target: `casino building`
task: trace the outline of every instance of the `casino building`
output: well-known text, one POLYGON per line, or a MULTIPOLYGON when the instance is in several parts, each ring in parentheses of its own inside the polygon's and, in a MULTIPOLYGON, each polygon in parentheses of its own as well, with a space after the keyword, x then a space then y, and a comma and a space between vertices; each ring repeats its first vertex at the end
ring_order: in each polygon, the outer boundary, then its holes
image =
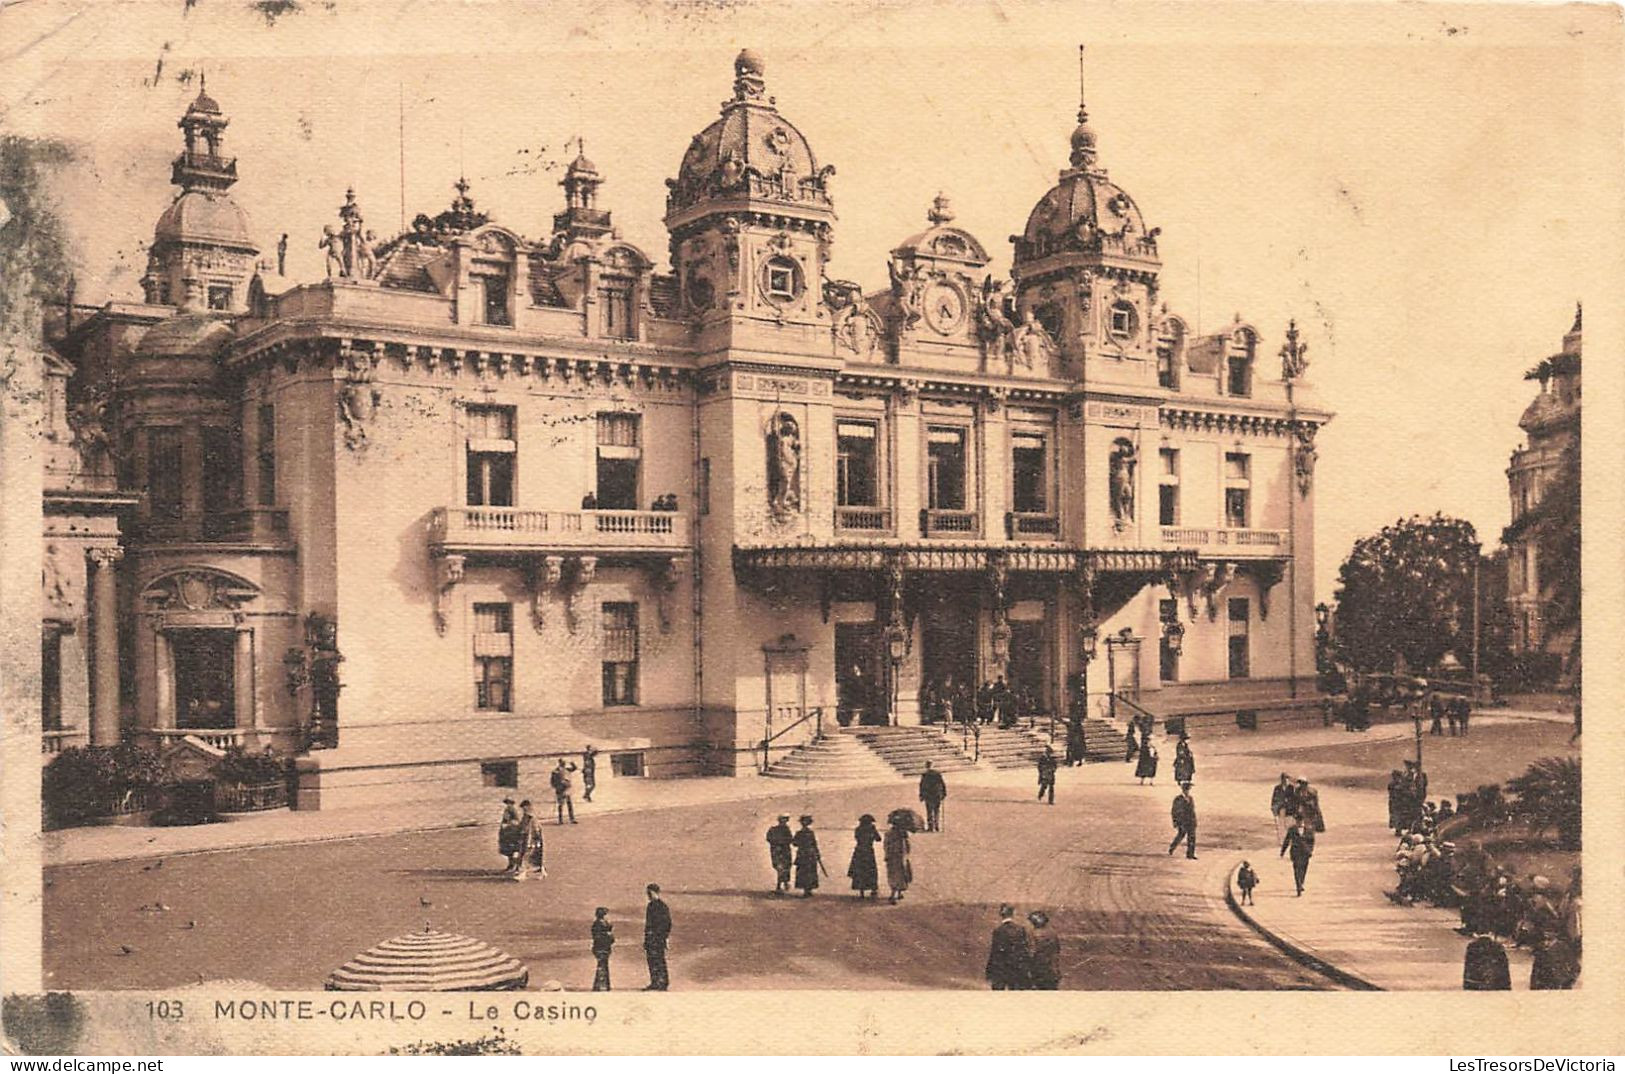
POLYGON ((53 342, 74 367, 71 394, 100 402, 121 488, 141 498, 123 517, 122 558, 104 557, 119 581, 122 734, 151 742, 195 738, 301 754, 299 808, 365 803, 533 780, 590 742, 603 752, 600 778, 752 773, 846 721, 911 727, 934 716, 919 698, 1003 676, 1043 716, 1152 714, 1228 723, 1313 705, 1314 435, 1331 414, 1312 395, 1295 329, 1276 355, 1243 319, 1200 337, 1163 300, 1157 230, 1108 175, 1082 108, 1066 167, 1025 218, 1007 281, 940 195, 893 249, 879 290, 825 276, 838 224, 828 165, 767 93, 763 59, 742 51, 719 118, 690 139, 667 186, 668 268, 616 235, 594 163, 578 156, 563 177, 564 204, 541 239, 482 213, 462 180, 449 207, 389 239, 369 231, 354 191, 323 232, 329 278, 275 293, 251 225, 231 198, 239 163, 226 154, 227 114, 205 91, 182 116, 175 199, 158 219, 141 301, 107 303, 53 342))

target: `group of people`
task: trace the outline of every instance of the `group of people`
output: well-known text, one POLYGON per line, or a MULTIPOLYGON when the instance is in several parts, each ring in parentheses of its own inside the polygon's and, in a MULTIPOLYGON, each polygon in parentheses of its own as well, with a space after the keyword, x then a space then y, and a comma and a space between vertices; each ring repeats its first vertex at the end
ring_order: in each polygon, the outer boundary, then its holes
POLYGON ((1012 728, 1024 720, 1031 721, 1037 714, 1039 705, 1031 689, 1024 685, 1011 686, 1000 676, 972 690, 968 682, 956 683, 951 677, 923 684, 920 691, 919 704, 924 720, 929 723, 959 723, 969 725, 990 725, 996 721, 1003 728, 1012 728))
POLYGON ((1427 812, 1427 775, 1414 760, 1406 760, 1404 764, 1404 770, 1392 770, 1387 788, 1389 825, 1396 835, 1403 835, 1414 830, 1427 812))
MULTIPOLYGON (((498 851, 507 861, 505 875, 515 881, 524 881, 534 875, 546 878, 546 849, 540 820, 535 814, 532 801, 527 798, 515 804, 514 797, 503 798, 503 810, 498 827, 498 851)), ((589 744, 582 752, 580 766, 561 758, 548 777, 554 796, 558 825, 575 824, 573 774, 579 771, 582 779, 584 801, 591 802, 596 785, 596 748, 589 744)))
POLYGON ((1467 698, 1463 696, 1455 696, 1443 697, 1435 692, 1429 696, 1428 704, 1431 716, 1430 735, 1444 735, 1444 725, 1447 720, 1450 736, 1467 735, 1471 706, 1467 698))
POLYGON ((1056 932, 1049 928, 1049 916, 1044 910, 1034 910, 1026 916, 1032 930, 1015 920, 1015 908, 1007 903, 1000 907, 1000 921, 993 931, 985 973, 992 990, 1057 990, 1061 980, 1060 964, 1061 944, 1056 932))
MULTIPOLYGON (((643 991, 669 991, 670 980, 667 956, 672 925, 670 909, 661 896, 661 888, 657 882, 646 885, 644 948, 650 981, 643 991)), ((614 927, 610 920, 608 907, 596 907, 594 919, 590 927, 591 947, 596 966, 592 988, 594 992, 611 990, 610 960, 615 942, 614 927)))
MULTIPOLYGON (((874 844, 881 843, 890 904, 901 901, 912 880, 909 833, 914 821, 910 810, 898 810, 889 815, 887 831, 882 835, 872 814, 862 814, 853 832, 854 844, 847 875, 858 898, 878 899, 880 871, 874 844)), ((814 817, 803 814, 798 818, 799 830, 792 832, 789 826, 790 815, 783 813, 765 835, 776 880, 775 894, 785 894, 794 886, 807 899, 820 885, 820 876, 829 877, 813 827, 814 817)))
POLYGON ((1505 990, 1511 988, 1506 946, 1528 947, 1533 955, 1529 985, 1532 990, 1573 988, 1580 974, 1582 942, 1581 917, 1581 869, 1574 866, 1567 891, 1558 892, 1546 876, 1536 875, 1519 881, 1504 867, 1479 870, 1457 870, 1454 887, 1459 901, 1463 923, 1460 931, 1471 936, 1464 958, 1463 988, 1467 990, 1505 990))
POLYGON ((1293 868, 1296 896, 1302 896, 1310 863, 1314 854, 1317 834, 1325 832, 1325 822, 1317 790, 1305 779, 1294 780, 1284 771, 1271 793, 1270 809, 1281 843, 1279 857, 1290 856, 1293 868))

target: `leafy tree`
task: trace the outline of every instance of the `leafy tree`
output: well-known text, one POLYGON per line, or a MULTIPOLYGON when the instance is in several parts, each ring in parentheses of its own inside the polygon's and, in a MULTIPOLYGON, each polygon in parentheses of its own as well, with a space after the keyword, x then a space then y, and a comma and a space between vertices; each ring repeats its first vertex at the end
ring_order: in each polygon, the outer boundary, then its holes
POLYGON ((1578 851, 1581 846, 1582 818, 1581 789, 1581 764, 1579 756, 1543 758, 1531 764, 1525 773, 1509 781, 1507 787, 1517 798, 1514 812, 1544 827, 1556 827, 1561 848, 1578 851))
POLYGON ((1471 662, 1472 586, 1474 563, 1480 559, 1480 546, 1472 524, 1437 513, 1428 519, 1413 515, 1358 541, 1339 571, 1334 649, 1339 659, 1361 672, 1391 672, 1401 660, 1411 671, 1431 668, 1448 652, 1455 652, 1464 665, 1471 662))

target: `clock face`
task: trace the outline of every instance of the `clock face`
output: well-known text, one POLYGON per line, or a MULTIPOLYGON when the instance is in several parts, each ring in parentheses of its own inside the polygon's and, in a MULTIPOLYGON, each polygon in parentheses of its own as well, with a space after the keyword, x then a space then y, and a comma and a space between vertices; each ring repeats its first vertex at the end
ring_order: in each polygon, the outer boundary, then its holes
POLYGON ((951 334, 960 328, 965 318, 966 306, 965 298, 957 288, 946 284, 938 283, 928 288, 925 294, 923 314, 930 327, 942 334, 951 334))

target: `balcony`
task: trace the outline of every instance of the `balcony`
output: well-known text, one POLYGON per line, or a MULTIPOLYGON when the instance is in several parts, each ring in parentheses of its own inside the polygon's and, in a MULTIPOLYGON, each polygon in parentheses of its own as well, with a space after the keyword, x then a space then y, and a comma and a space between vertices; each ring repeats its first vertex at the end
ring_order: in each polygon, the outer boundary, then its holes
POLYGON ((1232 558, 1279 558, 1291 555, 1290 541, 1286 531, 1274 530, 1216 527, 1162 527, 1162 542, 1184 548, 1192 548, 1204 554, 1220 554, 1232 558))
POLYGON ((437 507, 429 519, 429 544, 450 552, 574 552, 671 554, 689 548, 689 518, 675 512, 601 510, 553 511, 500 507, 437 507))
POLYGON ((1061 534, 1058 515, 1042 512, 1025 512, 1018 511, 1006 513, 1006 532, 1009 540, 1053 541, 1058 540, 1061 534))
POLYGON ((890 533, 893 529, 891 510, 886 508, 866 506, 839 506, 835 508, 834 527, 837 532, 890 533))
POLYGON ((921 512, 921 534, 928 538, 953 539, 980 539, 979 515, 976 511, 926 509, 921 512))
POLYGON ((253 733, 253 729, 236 727, 217 728, 144 728, 139 734, 151 737, 154 745, 160 749, 189 737, 195 737, 211 747, 222 750, 244 745, 253 733))
POLYGON ((68 748, 88 745, 88 732, 83 728, 67 727, 54 730, 42 731, 42 763, 48 763, 57 755, 68 748))

